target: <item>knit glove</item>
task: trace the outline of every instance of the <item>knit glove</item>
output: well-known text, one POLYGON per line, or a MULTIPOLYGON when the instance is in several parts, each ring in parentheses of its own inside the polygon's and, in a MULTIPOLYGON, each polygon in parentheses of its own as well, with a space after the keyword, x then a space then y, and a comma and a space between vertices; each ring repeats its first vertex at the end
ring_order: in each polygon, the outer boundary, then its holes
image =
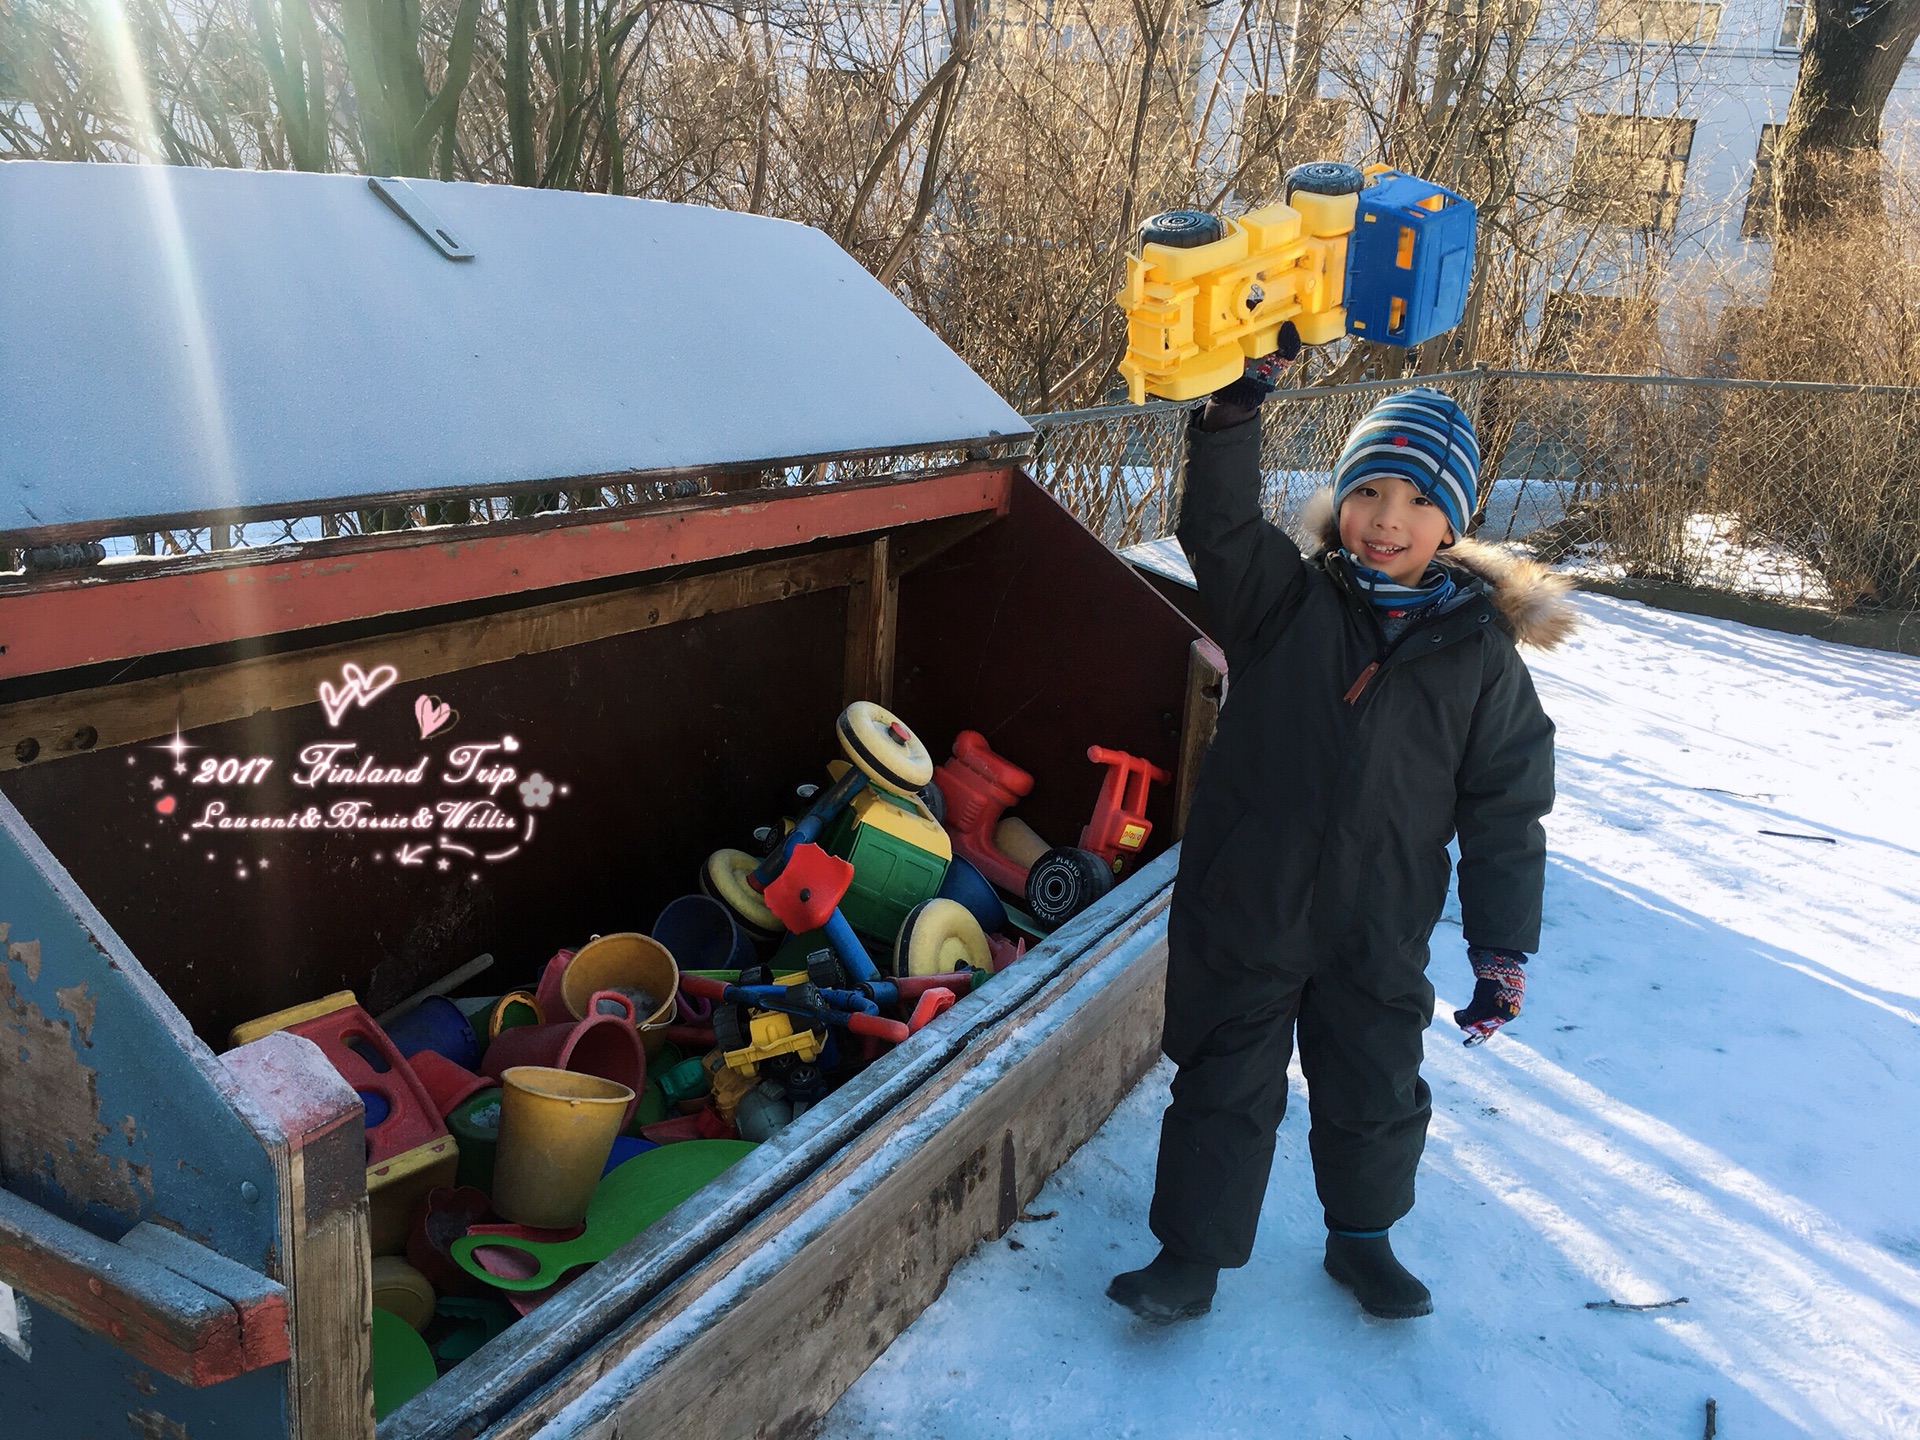
POLYGON ((1492 949, 1469 945, 1468 955, 1476 980, 1473 996, 1467 1008, 1454 1011, 1455 1024, 1468 1033, 1464 1044, 1470 1046, 1483 1042, 1499 1028, 1519 1015, 1524 997, 1526 955, 1517 951, 1492 949))

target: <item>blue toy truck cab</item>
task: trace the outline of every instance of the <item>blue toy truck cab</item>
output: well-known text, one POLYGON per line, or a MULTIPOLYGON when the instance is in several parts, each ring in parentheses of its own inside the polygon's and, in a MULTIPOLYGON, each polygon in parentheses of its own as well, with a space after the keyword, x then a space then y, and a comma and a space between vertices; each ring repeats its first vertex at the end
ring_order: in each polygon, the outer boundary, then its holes
POLYGON ((1457 325, 1463 316, 1475 245, 1476 209, 1465 197, 1443 186, 1384 167, 1368 167, 1371 182, 1359 192, 1357 211, 1349 243, 1345 288, 1348 332, 1356 338, 1404 346, 1416 345, 1457 325))

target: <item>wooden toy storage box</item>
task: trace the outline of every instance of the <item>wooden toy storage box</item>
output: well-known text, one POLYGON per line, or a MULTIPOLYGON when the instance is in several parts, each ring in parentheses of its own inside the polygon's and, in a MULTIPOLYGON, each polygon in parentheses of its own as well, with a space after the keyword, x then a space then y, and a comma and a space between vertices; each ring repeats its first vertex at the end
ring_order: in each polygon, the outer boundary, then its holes
MULTIPOLYGON (((1083 751, 1095 742, 1149 756, 1178 775, 1153 798, 1157 851, 1174 837, 1219 687, 1186 622, 1019 471, 1020 418, 849 258, 813 230, 756 217, 607 197, 414 182, 389 205, 360 177, 19 163, 0 170, 0 537, 0 735, 0 1406, 9 1436, 371 1436, 367 1210, 360 1102, 306 1041, 280 1034, 221 1055, 233 1022, 346 987, 376 1012, 483 950, 521 973, 565 940, 648 924, 714 847, 738 843, 832 755, 831 719, 849 697, 890 703, 941 753, 970 725, 1039 779, 1021 813, 1058 844, 1077 838, 1101 778, 1083 751), (523 852, 473 877, 377 861, 362 837, 286 837, 263 870, 229 846, 213 858, 155 807, 156 748, 178 736, 194 756, 288 755, 328 730, 316 688, 352 664, 448 703, 475 735, 508 729, 570 793, 523 852), (102 540, 111 557, 52 549, 102 540)), ((924 1306, 972 1243, 999 1233, 1155 1057, 1171 854, 1161 854, 1099 905, 378 1426, 381 1437, 800 1434, 924 1306)), ((418 748, 410 710, 367 706, 361 736, 418 748)))

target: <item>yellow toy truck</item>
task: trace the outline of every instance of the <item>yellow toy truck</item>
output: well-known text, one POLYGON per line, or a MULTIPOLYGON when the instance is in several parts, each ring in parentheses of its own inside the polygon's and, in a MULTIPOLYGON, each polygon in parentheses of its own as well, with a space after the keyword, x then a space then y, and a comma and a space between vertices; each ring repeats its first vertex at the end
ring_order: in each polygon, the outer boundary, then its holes
POLYGON ((1473 203, 1450 189, 1386 167, 1319 161, 1294 167, 1287 176, 1285 198, 1228 221, 1196 209, 1162 212, 1143 223, 1141 254, 1128 258, 1126 285, 1117 298, 1128 318, 1128 349, 1119 366, 1134 404, 1151 394, 1181 401, 1207 395, 1241 376, 1246 361, 1275 351, 1281 326, 1291 320, 1303 344, 1324 344, 1343 334, 1403 346, 1415 345, 1456 326, 1464 312, 1475 242, 1476 212, 1473 203))

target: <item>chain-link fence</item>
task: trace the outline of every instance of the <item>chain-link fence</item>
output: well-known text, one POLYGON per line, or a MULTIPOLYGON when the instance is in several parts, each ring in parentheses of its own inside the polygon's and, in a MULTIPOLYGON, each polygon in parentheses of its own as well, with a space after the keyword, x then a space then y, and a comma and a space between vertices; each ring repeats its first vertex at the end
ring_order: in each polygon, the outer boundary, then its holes
MULTIPOLYGON (((1269 513, 1287 521, 1327 478, 1348 429, 1383 393, 1421 382, 1451 393, 1475 420, 1483 452, 1477 531, 1481 539, 1522 543, 1553 564, 1601 579, 1652 579, 1849 610, 1920 610, 1920 389, 1470 369, 1426 378, 1278 391, 1264 406, 1262 453, 1269 513)), ((62 544, 0 550, 0 582, 105 565, 191 563, 355 543, 354 536, 431 527, 484 527, 583 510, 603 515, 716 492, 822 485, 941 467, 986 453, 941 449, 824 461, 813 465, 591 484, 534 493, 457 497, 332 513, 307 512, 146 533, 100 532, 62 544)), ((1157 402, 1029 417, 1036 433, 1027 463, 1035 476, 1109 543, 1122 546, 1169 533, 1176 513, 1187 404, 1157 402)))
POLYGON ((300 506, 278 515, 137 531, 105 521, 92 532, 54 542, 13 544, 0 535, 0 584, 89 571, 128 575, 143 561, 160 564, 233 561, 354 544, 357 537, 457 527, 473 529, 527 521, 615 518, 619 512, 642 511, 671 501, 746 491, 819 486, 945 468, 985 454, 1006 454, 1019 447, 1004 441, 991 452, 950 447, 834 458, 776 468, 720 469, 697 475, 590 482, 547 491, 520 487, 512 494, 473 493, 339 510, 300 506))
MULTIPOLYGON (((1524 544, 1553 564, 1601 578, 1662 580, 1845 610, 1920 609, 1920 389, 1474 369, 1421 379, 1278 392, 1264 406, 1262 455, 1269 513, 1285 522, 1324 483, 1351 424, 1385 392, 1422 382, 1451 393, 1474 419, 1484 452, 1476 533, 1483 539, 1524 544)), ((1031 465, 1034 475, 1109 542, 1122 546, 1169 532, 1175 511, 1185 405, 1157 403, 1032 417, 1037 434, 1031 465)))

